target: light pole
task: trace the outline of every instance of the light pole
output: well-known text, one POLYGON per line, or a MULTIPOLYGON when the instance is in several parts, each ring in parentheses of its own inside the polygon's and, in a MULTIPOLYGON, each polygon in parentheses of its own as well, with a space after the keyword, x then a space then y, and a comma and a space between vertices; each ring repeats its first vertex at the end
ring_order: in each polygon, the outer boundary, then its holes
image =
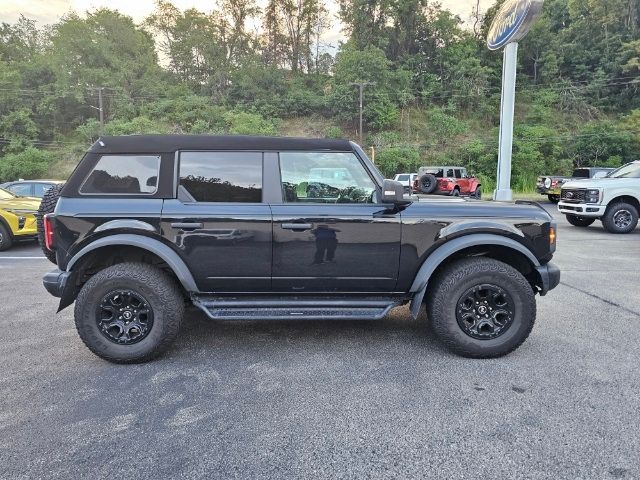
POLYGON ((544 0, 506 0, 498 11, 489 30, 487 41, 488 48, 495 51, 504 48, 501 103, 501 115, 499 139, 499 148, 497 172, 497 187, 494 193, 494 200, 501 201, 511 201, 513 197, 511 182, 513 134, 517 62, 518 41, 525 37, 541 13, 544 0))
POLYGON ((375 82, 353 82, 348 85, 353 86, 359 86, 359 142, 362 146, 363 140, 363 91, 366 86, 371 86, 375 85, 375 82))

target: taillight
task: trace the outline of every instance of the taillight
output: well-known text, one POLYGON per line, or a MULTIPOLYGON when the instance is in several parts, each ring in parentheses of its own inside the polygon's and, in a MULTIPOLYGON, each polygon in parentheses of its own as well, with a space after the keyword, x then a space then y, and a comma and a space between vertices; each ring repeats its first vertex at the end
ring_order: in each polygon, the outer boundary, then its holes
POLYGON ((557 186, 558 182, 556 181, 552 181, 552 185, 551 183, 552 187, 553 187, 557 186))
POLYGON ((52 222, 49 213, 43 217, 44 237, 45 245, 48 250, 53 250, 53 233, 52 222))

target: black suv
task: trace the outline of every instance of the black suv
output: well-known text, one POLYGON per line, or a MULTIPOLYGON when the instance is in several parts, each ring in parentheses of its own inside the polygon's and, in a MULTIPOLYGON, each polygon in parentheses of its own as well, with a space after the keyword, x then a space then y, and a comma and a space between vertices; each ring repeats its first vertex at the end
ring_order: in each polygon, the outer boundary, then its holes
POLYGON ((467 357, 494 357, 507 354, 522 344, 532 330, 536 314, 535 293, 543 295, 559 284, 560 272, 550 261, 555 250, 555 227, 549 214, 536 204, 506 204, 454 199, 407 200, 400 183, 384 179, 359 146, 346 140, 212 136, 149 136, 103 137, 90 148, 60 193, 54 213, 44 216, 44 238, 59 268, 43 277, 46 289, 60 299, 60 310, 75 302, 75 320, 79 335, 92 352, 108 360, 121 363, 147 361, 167 349, 176 336, 188 301, 216 320, 350 319, 381 319, 395 306, 410 303, 410 313, 415 319, 424 300, 435 331, 450 349, 467 357))

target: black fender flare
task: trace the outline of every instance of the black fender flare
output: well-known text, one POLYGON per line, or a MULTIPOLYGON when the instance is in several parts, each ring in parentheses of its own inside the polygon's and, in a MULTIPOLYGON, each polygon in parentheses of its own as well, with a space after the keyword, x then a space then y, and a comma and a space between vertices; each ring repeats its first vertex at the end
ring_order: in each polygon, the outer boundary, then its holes
POLYGON ((412 296, 410 307, 411 314, 414 319, 418 316, 419 310, 425 295, 429 280, 437 268, 448 258, 455 253, 467 248, 475 246, 490 245, 497 245, 509 248, 522 254, 531 262, 534 267, 540 267, 540 262, 530 250, 520 243, 508 237, 495 234, 469 234, 449 241, 439 247, 430 254, 426 259, 419 270, 410 289, 412 296))
POLYGON ((146 236, 133 234, 117 234, 100 238, 85 246, 71 258, 66 267, 67 271, 71 272, 75 264, 88 253, 102 247, 118 245, 129 246, 140 248, 156 255, 162 259, 171 269, 187 292, 198 292, 199 290, 195 281, 188 267, 176 252, 169 247, 158 240, 146 236))

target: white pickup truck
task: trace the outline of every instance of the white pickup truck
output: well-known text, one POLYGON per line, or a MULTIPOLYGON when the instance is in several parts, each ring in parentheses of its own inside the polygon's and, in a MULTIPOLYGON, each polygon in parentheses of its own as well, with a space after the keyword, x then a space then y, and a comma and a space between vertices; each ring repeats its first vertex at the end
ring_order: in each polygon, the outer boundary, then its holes
POLYGON ((634 161, 617 169, 603 178, 572 181, 564 184, 561 190, 561 197, 558 208, 572 225, 579 227, 587 227, 592 224, 598 219, 602 221, 604 228, 611 233, 630 233, 635 229, 638 223, 640 208, 640 161, 634 161))

